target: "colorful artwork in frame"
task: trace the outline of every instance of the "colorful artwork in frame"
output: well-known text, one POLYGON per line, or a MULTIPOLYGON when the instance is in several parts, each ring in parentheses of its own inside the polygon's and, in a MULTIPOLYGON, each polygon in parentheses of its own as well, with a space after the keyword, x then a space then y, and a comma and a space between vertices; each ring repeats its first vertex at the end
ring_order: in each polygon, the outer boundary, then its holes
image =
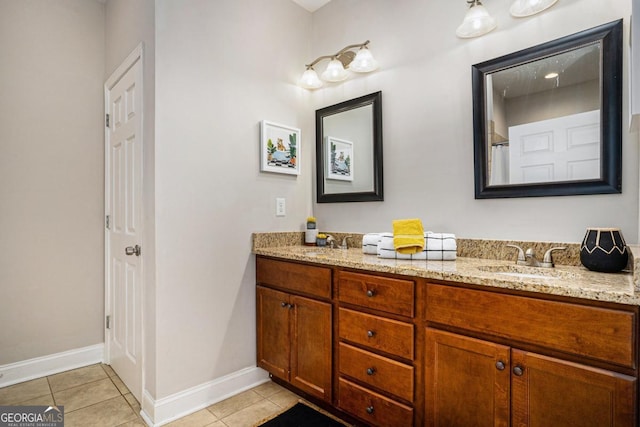
POLYGON ((327 164, 328 168, 327 175, 327 179, 349 181, 353 181, 354 173, 354 157, 353 142, 348 141, 329 136, 327 136, 327 164))
POLYGON ((260 143, 261 157, 261 171, 297 175, 300 173, 300 166, 298 154, 301 148, 301 133, 300 129, 263 120, 261 123, 261 139, 260 143))

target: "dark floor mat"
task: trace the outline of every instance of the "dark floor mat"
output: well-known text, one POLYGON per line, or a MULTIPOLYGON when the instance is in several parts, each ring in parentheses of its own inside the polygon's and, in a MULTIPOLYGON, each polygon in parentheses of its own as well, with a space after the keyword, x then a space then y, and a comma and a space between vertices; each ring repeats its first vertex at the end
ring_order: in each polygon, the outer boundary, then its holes
POLYGON ((345 427, 344 425, 334 420, 302 403, 298 403, 293 407, 274 418, 260 425, 260 427, 345 427))

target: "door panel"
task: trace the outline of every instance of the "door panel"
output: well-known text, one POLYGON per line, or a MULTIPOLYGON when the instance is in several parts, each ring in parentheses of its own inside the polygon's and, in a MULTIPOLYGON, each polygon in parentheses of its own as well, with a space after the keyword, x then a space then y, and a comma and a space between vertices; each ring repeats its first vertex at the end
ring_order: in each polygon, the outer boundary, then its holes
POLYGON ((260 286, 257 286, 257 350, 258 366, 266 370, 276 377, 289 381, 290 363, 290 340, 289 319, 291 311, 288 307, 289 301, 289 294, 260 286))
POLYGON ((452 427, 483 427, 509 426, 510 375, 509 362, 509 347, 434 329, 426 328, 426 395, 425 421, 427 426, 452 427), (502 363, 502 370, 497 368, 498 361, 502 363))
POLYGON ((293 385, 328 402, 331 402, 331 349, 332 339, 331 304, 297 296, 291 296, 291 301, 293 312, 293 333, 291 379, 293 385))
POLYGON ((138 400, 141 401, 142 389, 142 258, 136 255, 125 255, 125 248, 140 245, 142 240, 142 139, 141 97, 139 93, 143 73, 139 56, 135 62, 111 87, 107 84, 107 110, 111 123, 107 129, 106 190, 106 212, 109 217, 109 228, 107 232, 107 278, 107 313, 111 320, 107 335, 108 360, 115 371, 138 400))
POLYGON ((618 426, 635 426, 634 410, 636 397, 636 382, 634 378, 604 370, 518 350, 512 350, 512 367, 521 367, 522 375, 512 375, 512 406, 513 426, 547 426, 562 427, 591 426, 595 427, 618 426))

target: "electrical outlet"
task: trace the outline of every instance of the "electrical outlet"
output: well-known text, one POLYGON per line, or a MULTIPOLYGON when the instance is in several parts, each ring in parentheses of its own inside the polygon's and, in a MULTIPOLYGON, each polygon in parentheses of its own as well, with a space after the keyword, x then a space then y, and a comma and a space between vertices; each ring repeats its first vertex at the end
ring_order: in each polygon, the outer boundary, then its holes
POLYGON ((283 217, 286 215, 286 202, 285 198, 276 198, 276 216, 283 217))

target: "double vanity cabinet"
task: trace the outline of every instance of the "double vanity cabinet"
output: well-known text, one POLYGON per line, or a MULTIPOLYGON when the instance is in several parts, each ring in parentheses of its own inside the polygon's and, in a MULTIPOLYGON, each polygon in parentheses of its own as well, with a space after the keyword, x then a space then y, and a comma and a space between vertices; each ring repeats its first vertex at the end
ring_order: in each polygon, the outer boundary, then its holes
POLYGON ((280 382, 359 425, 399 427, 416 426, 637 426, 638 390, 638 306, 430 279, 341 266, 256 255, 257 292, 257 363, 280 382))

